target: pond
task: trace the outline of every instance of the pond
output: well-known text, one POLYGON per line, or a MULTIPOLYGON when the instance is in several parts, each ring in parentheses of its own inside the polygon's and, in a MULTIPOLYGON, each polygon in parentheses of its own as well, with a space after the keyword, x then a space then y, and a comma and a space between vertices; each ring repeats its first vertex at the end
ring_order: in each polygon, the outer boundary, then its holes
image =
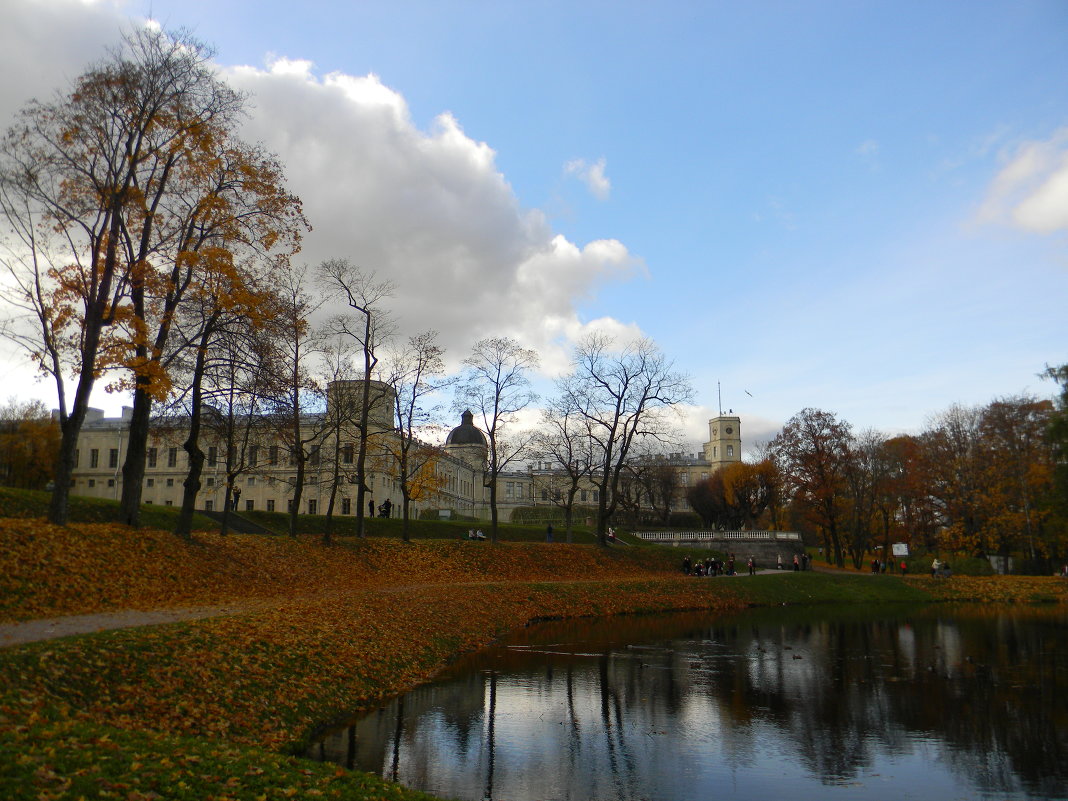
POLYGON ((1068 611, 1061 609, 902 607, 879 610, 796 608, 757 610, 730 617, 691 614, 552 623, 526 628, 495 647, 463 658, 436 680, 329 734, 308 755, 375 773, 442 797, 516 801, 558 799, 769 799, 785 793, 791 799, 1068 799, 1068 611))

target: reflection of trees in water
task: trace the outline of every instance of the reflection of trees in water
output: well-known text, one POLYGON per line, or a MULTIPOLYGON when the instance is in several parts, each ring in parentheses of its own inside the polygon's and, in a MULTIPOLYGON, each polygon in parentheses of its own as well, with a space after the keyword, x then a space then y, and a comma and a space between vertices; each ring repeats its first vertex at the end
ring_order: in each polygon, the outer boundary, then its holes
POLYGON ((638 798, 653 785, 659 797, 670 797, 676 775, 716 759, 729 769, 750 767, 773 738, 810 773, 828 783, 848 782, 866 771, 879 772, 878 760, 913 754, 917 736, 953 770, 963 784, 997 792, 1026 792, 1052 798, 1066 798, 1068 680, 1062 614, 1038 623, 1005 616, 961 616, 927 610, 891 613, 873 622, 867 614, 827 614, 809 609, 800 614, 790 610, 710 622, 705 618, 650 618, 598 624, 566 624, 525 632, 523 640, 482 655, 479 673, 451 672, 456 678, 422 688, 327 739, 318 749, 327 759, 384 774, 442 795, 471 795, 464 788, 477 776, 473 792, 489 799, 520 781, 530 797, 583 798, 587 797, 638 798), (540 652, 546 661, 532 668, 531 654, 540 652), (658 641, 663 645, 641 646, 627 643, 658 641))
POLYGON ((712 625, 704 634, 706 639, 731 645, 731 650, 749 657, 704 675, 711 699, 718 699, 727 712, 748 707, 790 733, 799 754, 813 773, 832 783, 849 779, 872 767, 878 754, 894 756, 911 753, 916 734, 943 742, 940 757, 966 782, 989 791, 1024 791, 1046 797, 1066 797, 1068 659, 1062 634, 1064 618, 1038 620, 1033 616, 967 617, 922 613, 910 618, 875 621, 819 620, 777 626, 712 625), (741 687, 745 697, 735 699, 741 687))

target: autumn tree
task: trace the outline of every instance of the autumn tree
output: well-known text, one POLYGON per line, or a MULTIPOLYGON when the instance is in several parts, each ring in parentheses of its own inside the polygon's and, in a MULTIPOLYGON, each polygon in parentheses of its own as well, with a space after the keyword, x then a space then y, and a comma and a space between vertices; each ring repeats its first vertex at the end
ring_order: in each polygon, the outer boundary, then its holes
POLYGON ((11 397, 0 406, 0 485, 25 489, 44 489, 53 474, 53 467, 59 445, 59 429, 44 403, 38 400, 23 401, 15 397, 11 397))
POLYGON ((395 473, 402 497, 402 539, 410 542, 410 509, 412 501, 428 497, 441 489, 441 478, 435 467, 442 454, 441 450, 424 441, 423 433, 433 424, 438 408, 430 400, 452 383, 445 376, 444 351, 436 342, 437 332, 428 331, 409 338, 405 347, 390 354, 388 360, 387 383, 392 389, 396 425, 395 436, 383 437, 382 444, 396 467, 395 473))
POLYGON ((372 383, 372 376, 379 361, 378 350, 388 339, 392 331, 392 322, 382 306, 395 290, 392 283, 341 258, 323 261, 319 268, 319 280, 328 292, 338 292, 354 314, 350 317, 342 315, 333 318, 329 333, 333 336, 348 338, 356 346, 360 354, 362 391, 352 425, 358 436, 355 470, 357 501, 356 532, 359 537, 364 536, 363 515, 364 502, 370 489, 367 479, 370 439, 372 435, 371 410, 386 399, 382 392, 383 386, 372 383))
POLYGON ((192 519, 202 485, 201 477, 205 467, 217 469, 221 465, 224 484, 221 531, 227 534, 231 509, 235 504, 238 478, 256 469, 260 443, 265 433, 263 410, 271 389, 271 373, 268 365, 273 355, 270 342, 256 321, 256 315, 265 314, 278 304, 265 292, 255 312, 247 315, 239 307, 226 314, 207 304, 204 310, 215 322, 198 321, 192 325, 201 340, 191 352, 192 363, 188 380, 184 422, 185 436, 183 447, 188 456, 188 472, 183 484, 183 500, 175 530, 183 538, 190 538, 192 519), (204 452, 202 440, 208 441, 209 453, 204 452))
POLYGON ((727 465, 719 471, 722 479, 725 502, 739 520, 741 529, 755 528, 764 514, 776 504, 779 487, 779 479, 776 467, 770 460, 763 460, 755 463, 738 462, 727 465))
POLYGON ((972 553, 1007 553, 1008 542, 992 542, 986 538, 986 517, 989 507, 982 503, 989 475, 984 468, 982 436, 982 411, 980 407, 969 407, 956 404, 933 417, 923 435, 924 468, 928 492, 940 519, 942 545, 955 550, 965 550, 972 553))
POLYGON ((241 315, 256 327, 271 313, 272 290, 279 274, 289 269, 289 259, 298 250, 304 221, 298 200, 285 190, 281 168, 272 157, 233 139, 230 131, 218 130, 210 142, 222 141, 205 152, 203 143, 191 142, 201 156, 184 161, 172 186, 174 200, 160 204, 154 211, 162 241, 153 253, 135 253, 135 247, 147 247, 146 243, 125 242, 125 251, 142 266, 131 286, 131 356, 125 363, 133 378, 122 385, 132 390, 133 399, 120 512, 128 525, 138 524, 152 405, 167 395, 172 383, 167 365, 175 353, 211 340, 220 322, 241 315), (192 333, 186 320, 184 336, 174 336, 182 317, 204 324, 206 331, 192 333))
POLYGON ((128 35, 122 48, 75 80, 72 90, 50 102, 33 101, 24 108, 0 145, 0 207, 14 240, 3 262, 9 274, 8 297, 29 326, 12 330, 12 336, 57 384, 61 438, 49 515, 52 522, 65 523, 75 449, 95 382, 106 370, 131 366, 148 335, 132 298, 149 290, 152 259, 172 232, 162 223, 174 186, 182 184, 188 164, 210 150, 217 131, 232 125, 241 109, 241 97, 217 80, 208 63, 209 51, 187 35, 172 37, 147 27, 128 35))
MULTIPOLYGON (((845 473, 848 505, 848 517, 846 529, 846 542, 854 567, 860 568, 868 551, 883 547, 885 557, 888 546, 885 536, 881 545, 876 542, 876 537, 880 530, 880 504, 887 498, 893 465, 885 446, 886 438, 874 429, 867 429, 851 439, 845 473)), ((884 513, 883 519, 884 527, 889 523, 884 513)))
POLYGON ((882 445, 882 458, 886 463, 887 477, 877 497, 877 506, 882 526, 884 555, 888 553, 892 537, 913 547, 920 546, 929 551, 937 546, 938 517, 929 494, 922 437, 910 435, 900 435, 887 439, 882 445))
POLYGON ((847 495, 846 474, 848 465, 851 428, 847 422, 839 421, 833 413, 807 407, 790 419, 772 442, 771 447, 782 470, 786 488, 793 502, 822 532, 828 553, 838 567, 844 566, 842 527, 847 495))
POLYGON ((489 489, 491 513, 491 540, 496 543, 498 534, 498 514, 497 499, 498 477, 528 449, 533 439, 533 432, 515 432, 518 414, 538 398, 530 386, 529 372, 539 365, 539 357, 535 351, 521 347, 517 341, 506 337, 482 339, 475 344, 470 355, 464 360, 465 370, 457 386, 456 406, 471 410, 479 416, 488 442, 488 461, 483 484, 489 489))
POLYGON ((743 518, 740 509, 728 502, 726 486, 724 480, 723 471, 716 471, 711 475, 696 482, 686 491, 686 499, 690 506, 700 517, 707 528, 719 530, 733 530, 741 527, 743 518))
POLYGON ((986 496, 982 500, 989 508, 986 525, 989 536, 1000 542, 1017 542, 1031 560, 1047 555, 1043 535, 1045 521, 1050 510, 1043 501, 1052 491, 1054 465, 1046 437, 1054 407, 1051 402, 1031 396, 1016 396, 996 400, 984 407, 980 428, 983 440, 986 496))
POLYGON ((1068 364, 1056 367, 1048 366, 1041 376, 1056 382, 1060 390, 1054 401, 1054 409, 1050 416, 1046 434, 1053 466, 1053 485, 1051 494, 1047 502, 1051 512, 1051 547, 1058 556, 1068 556, 1068 364))
POLYGON ((621 344, 600 333, 587 336, 576 347, 573 353, 570 373, 558 382, 558 391, 564 405, 582 418, 593 443, 594 460, 591 467, 591 480, 598 489, 597 533, 600 544, 607 545, 607 526, 618 503, 617 488, 633 446, 644 438, 663 439, 673 427, 668 416, 675 406, 691 399, 692 391, 688 377, 675 371, 674 366, 651 340, 645 338, 621 344))

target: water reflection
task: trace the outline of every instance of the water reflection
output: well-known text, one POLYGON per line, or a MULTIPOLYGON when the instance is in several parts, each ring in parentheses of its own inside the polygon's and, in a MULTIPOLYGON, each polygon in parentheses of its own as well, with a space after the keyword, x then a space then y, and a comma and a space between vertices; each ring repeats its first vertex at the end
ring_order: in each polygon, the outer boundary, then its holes
POLYGON ((464 659, 440 679, 335 732, 314 747, 312 755, 382 775, 441 796, 468 799, 606 799, 768 798, 788 791, 792 798, 975 798, 1068 798, 1068 652, 1065 610, 899 609, 875 616, 855 611, 765 610, 725 619, 696 615, 549 624, 521 631, 504 645, 464 659))

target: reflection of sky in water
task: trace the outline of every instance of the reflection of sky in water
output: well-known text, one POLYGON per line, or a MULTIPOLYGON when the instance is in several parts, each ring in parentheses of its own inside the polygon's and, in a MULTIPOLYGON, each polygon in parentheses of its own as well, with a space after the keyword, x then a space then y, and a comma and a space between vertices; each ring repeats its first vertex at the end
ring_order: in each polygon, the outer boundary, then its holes
MULTIPOLYGON (((355 766, 377 772, 440 796, 476 799, 706 799, 721 795, 742 799, 821 799, 830 797, 876 799, 1028 798, 1012 766, 1027 761, 1007 748, 1026 748, 1027 724, 998 731, 1007 721, 990 719, 1018 703, 1011 695, 986 704, 978 701, 983 691, 999 692, 979 663, 1010 642, 1012 655, 1045 653, 1045 629, 1030 630, 1018 621, 984 621, 967 629, 943 615, 938 619, 893 620, 881 625, 808 621, 798 625, 766 624, 700 628, 685 639, 673 634, 660 644, 630 645, 557 642, 497 649, 472 672, 422 688, 356 724, 354 732, 338 732, 320 747, 322 754, 346 764, 346 736, 351 738, 355 766)), ((1053 738, 1051 761, 1061 773, 1032 797, 1067 798, 1064 731, 1053 738)), ((1068 658, 1062 641, 1053 669, 1064 699, 1068 658)), ((1065 700, 1028 710, 1027 715, 1067 714, 1065 700)), ((1041 775, 1045 764, 1030 768, 1041 775)))

